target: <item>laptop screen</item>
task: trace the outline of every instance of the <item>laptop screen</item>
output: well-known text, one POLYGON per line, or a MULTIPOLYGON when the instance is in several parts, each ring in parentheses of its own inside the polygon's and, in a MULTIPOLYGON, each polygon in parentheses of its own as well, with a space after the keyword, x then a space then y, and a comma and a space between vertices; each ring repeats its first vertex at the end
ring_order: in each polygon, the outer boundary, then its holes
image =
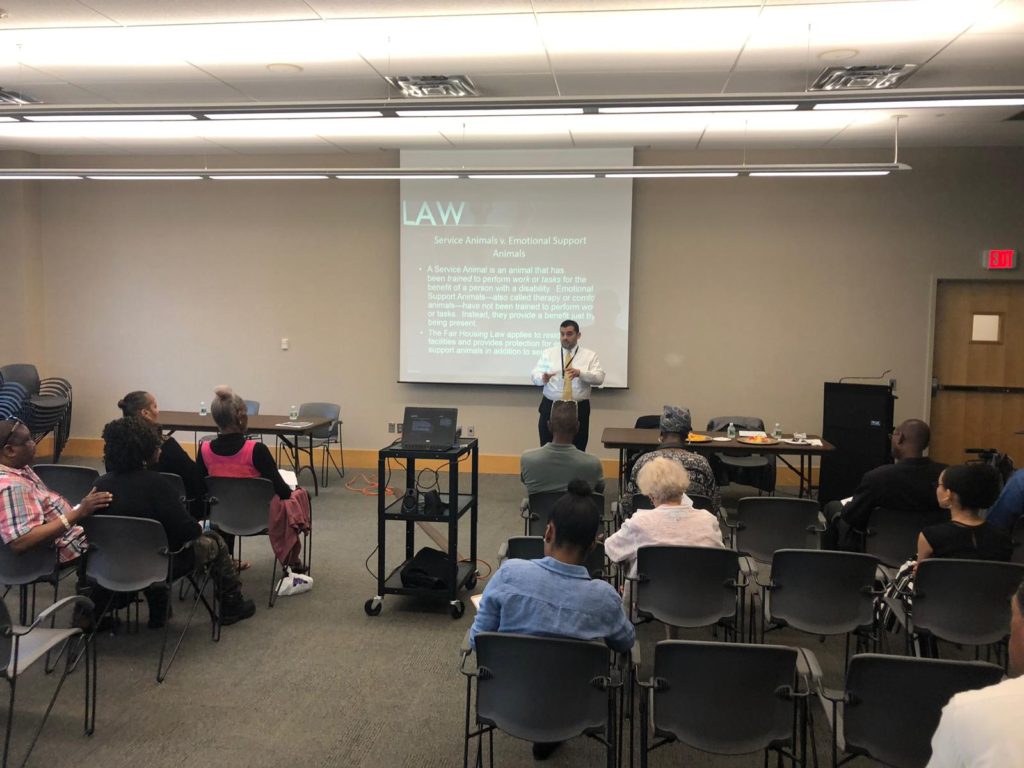
POLYGON ((452 446, 455 440, 457 419, 457 408, 406 407, 403 427, 402 444, 403 448, 425 448, 444 449, 452 446))

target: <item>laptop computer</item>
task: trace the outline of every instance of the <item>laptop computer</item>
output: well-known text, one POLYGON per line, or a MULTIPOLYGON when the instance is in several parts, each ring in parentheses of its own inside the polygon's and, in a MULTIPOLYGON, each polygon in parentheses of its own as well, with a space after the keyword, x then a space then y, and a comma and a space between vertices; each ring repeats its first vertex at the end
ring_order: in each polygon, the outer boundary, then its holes
POLYGON ((446 450, 452 447, 456 440, 457 418, 457 409, 453 408, 416 407, 408 406, 405 410, 401 445, 403 449, 414 450, 446 450))

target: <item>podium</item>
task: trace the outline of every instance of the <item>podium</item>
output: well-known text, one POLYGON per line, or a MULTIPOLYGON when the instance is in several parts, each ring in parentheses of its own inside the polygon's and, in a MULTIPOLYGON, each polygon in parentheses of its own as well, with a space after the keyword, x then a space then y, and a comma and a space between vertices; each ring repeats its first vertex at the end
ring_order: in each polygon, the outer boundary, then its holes
POLYGON ((822 438, 835 446, 835 451, 821 457, 818 498, 821 504, 851 496, 865 473, 871 469, 891 462, 891 439, 895 397, 890 386, 825 382, 822 438))

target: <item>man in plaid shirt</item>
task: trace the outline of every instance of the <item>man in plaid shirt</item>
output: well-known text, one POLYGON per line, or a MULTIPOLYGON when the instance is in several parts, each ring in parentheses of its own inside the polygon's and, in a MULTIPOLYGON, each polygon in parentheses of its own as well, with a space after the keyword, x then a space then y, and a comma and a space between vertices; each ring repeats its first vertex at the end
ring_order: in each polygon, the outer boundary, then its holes
POLYGON ((16 553, 50 543, 55 543, 62 564, 73 560, 81 554, 85 542, 82 528, 75 523, 97 510, 108 506, 113 498, 110 493, 92 491, 74 508, 61 495, 49 490, 29 466, 35 456, 36 446, 27 427, 19 419, 0 421, 0 539, 16 553))

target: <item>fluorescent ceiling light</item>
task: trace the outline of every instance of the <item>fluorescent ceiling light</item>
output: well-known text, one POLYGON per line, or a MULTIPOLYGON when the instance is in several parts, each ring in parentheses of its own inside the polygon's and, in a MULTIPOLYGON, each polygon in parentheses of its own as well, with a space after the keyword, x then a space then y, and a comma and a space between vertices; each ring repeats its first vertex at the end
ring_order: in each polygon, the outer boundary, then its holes
POLYGON ((884 109, 937 108, 1003 106, 1019 106, 1024 105, 1024 98, 964 98, 962 99, 928 99, 904 101, 872 101, 850 102, 831 102, 815 104, 813 110, 851 110, 884 109))
POLYGON ((602 114, 632 114, 696 112, 701 113, 728 112, 759 112, 792 111, 798 108, 799 104, 752 104, 744 105, 738 104, 718 105, 708 104, 706 105, 689 105, 681 106, 667 105, 663 106, 609 107, 601 107, 597 111, 602 114))
POLYGON ((395 174, 336 174, 335 178, 343 180, 362 180, 366 179, 373 180, 456 180, 460 178, 458 174, 422 174, 418 175, 403 173, 397 173, 395 174))
POLYGON ((11 175, 7 175, 0 173, 0 180, 80 180, 84 177, 78 175, 48 174, 31 175, 25 174, 11 175))
POLYGON ((215 180, 320 180, 327 179, 328 175, 300 174, 252 174, 248 175, 242 174, 211 174, 208 178, 215 180))
POLYGON ((422 110, 396 110, 396 114, 401 117, 479 117, 502 116, 534 116, 557 115, 583 115, 583 108, 575 107, 566 107, 564 108, 524 108, 444 109, 422 110))
POLYGON ((210 120, 265 120, 288 119, 330 119, 376 117, 383 117, 380 111, 367 110, 365 111, 332 111, 310 112, 253 112, 231 113, 205 113, 205 117, 210 120))
POLYGON ((50 115, 25 115, 23 119, 33 122, 129 122, 152 121, 188 121, 196 119, 194 115, 183 113, 171 113, 167 114, 72 114, 50 115))
POLYGON ((142 181, 151 180, 202 180, 203 176, 199 175, 89 175, 88 178, 94 180, 142 181))
POLYGON ((479 174, 469 174, 467 178, 479 180, 511 180, 522 179, 526 180, 543 179, 593 179, 597 175, 593 173, 552 173, 548 174, 538 173, 525 173, 507 174, 498 173, 494 174, 481 173, 479 174))
POLYGON ((666 172, 662 173, 652 172, 634 172, 610 173, 604 173, 605 178, 684 178, 688 177, 695 178, 719 178, 734 177, 738 176, 738 172, 666 172))
POLYGON ((0 116, 0 122, 17 122, 16 118, 4 116, 0 116))
POLYGON ((838 170, 832 171, 817 170, 813 171, 758 171, 750 172, 749 175, 753 177, 806 177, 829 176, 884 176, 890 173, 888 170, 838 170))

